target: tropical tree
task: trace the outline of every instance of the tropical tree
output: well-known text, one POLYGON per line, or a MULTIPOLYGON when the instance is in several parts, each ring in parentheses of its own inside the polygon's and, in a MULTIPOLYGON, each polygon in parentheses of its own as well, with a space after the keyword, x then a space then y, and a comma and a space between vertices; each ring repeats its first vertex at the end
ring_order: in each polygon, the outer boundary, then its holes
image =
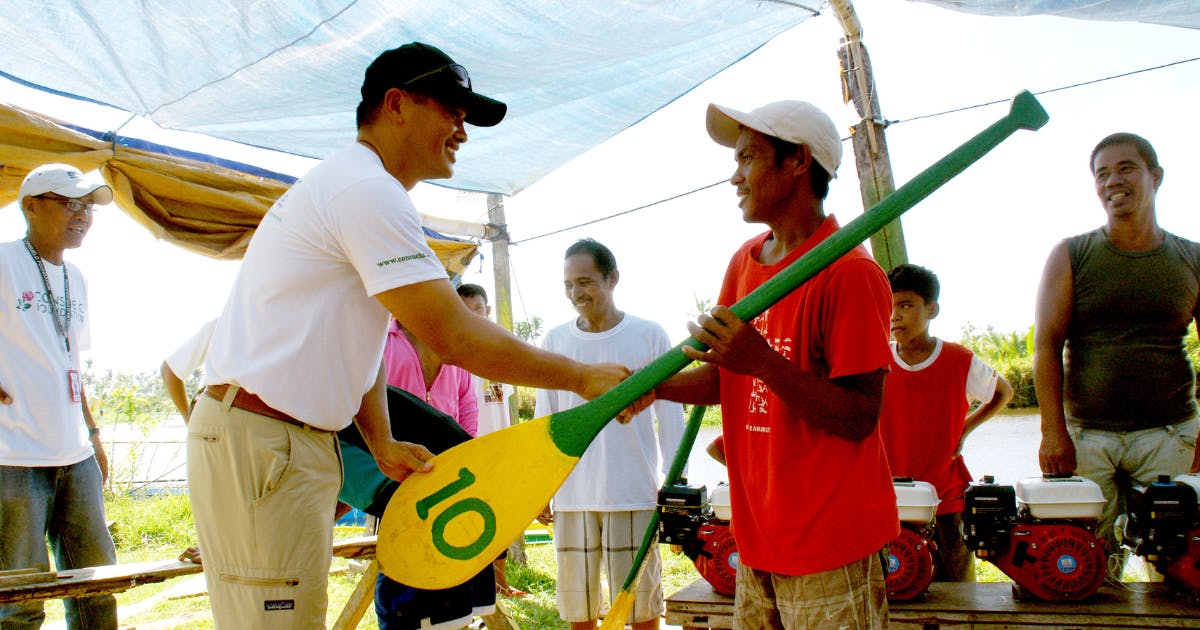
POLYGON ((513 330, 514 334, 529 343, 535 344, 542 335, 544 322, 539 316, 534 315, 528 320, 514 323, 513 330))

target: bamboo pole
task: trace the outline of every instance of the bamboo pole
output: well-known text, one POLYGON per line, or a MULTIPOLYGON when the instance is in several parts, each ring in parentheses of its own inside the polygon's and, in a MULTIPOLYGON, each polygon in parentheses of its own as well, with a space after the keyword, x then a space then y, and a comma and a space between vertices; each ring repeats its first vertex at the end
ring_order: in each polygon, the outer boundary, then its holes
POLYGON ((490 193, 487 196, 489 228, 488 240, 492 242, 495 308, 497 323, 509 331, 513 331, 512 304, 510 282, 510 265, 508 249, 510 239, 507 229, 502 194, 490 193))
MULTIPOLYGON (((868 54, 862 42, 862 27, 850 0, 830 0, 830 4, 842 28, 844 36, 838 54, 842 73, 843 95, 846 102, 853 101, 861 120, 853 128, 852 141, 863 207, 870 208, 896 190, 884 131, 885 126, 878 101, 868 54)), ((898 218, 882 230, 871 237, 872 252, 877 262, 886 270, 908 261, 900 218, 898 218)))

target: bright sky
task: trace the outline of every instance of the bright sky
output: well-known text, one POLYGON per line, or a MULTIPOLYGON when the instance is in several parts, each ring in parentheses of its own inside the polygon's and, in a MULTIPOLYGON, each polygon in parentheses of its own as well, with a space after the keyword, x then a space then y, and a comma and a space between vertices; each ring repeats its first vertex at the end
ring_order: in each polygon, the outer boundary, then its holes
MULTIPOLYGON (((611 246, 622 273, 615 299, 619 308, 661 322, 675 341, 683 339, 697 299, 714 299, 729 256, 739 244, 764 228, 742 223, 732 186, 723 185, 591 226, 525 242, 520 241, 729 179, 733 152, 714 144, 704 131, 704 110, 710 101, 746 110, 783 98, 813 101, 847 129, 858 119, 850 106, 841 103, 836 52, 840 30, 831 10, 789 31, 741 62, 642 122, 504 201, 513 246, 514 320, 538 315, 551 327, 574 317, 562 290, 562 253, 573 240, 589 235, 611 246)), ((1200 104, 1200 61, 1040 96, 1052 119, 1040 132, 1020 132, 903 217, 910 262, 931 267, 942 278, 941 314, 932 332, 956 340, 964 324, 1023 332, 1032 324, 1034 297, 1045 256, 1058 239, 1100 226, 1104 215, 1093 190, 1087 159, 1094 144, 1108 133, 1131 130, 1154 143, 1167 175, 1158 196, 1158 218, 1164 229, 1200 241, 1200 219, 1190 178, 1200 174, 1194 114, 1200 104)), ((1036 92, 1200 56, 1200 33, 1194 30, 1129 23, 1092 22, 1045 17, 983 18, 895 0, 859 0, 855 5, 863 25, 884 117, 901 120, 1009 97, 1024 88, 1036 92)), ((93 319, 93 359, 97 367, 148 372, 222 306, 238 263, 213 261, 158 241, 115 208, 103 208, 82 248, 67 253, 89 279, 93 319)), ((893 125, 886 134, 898 186, 1007 112, 1006 104, 893 125)), ((430 215, 486 221, 486 197, 421 184, 413 193, 419 210, 430 215)), ((850 143, 844 143, 844 160, 825 207, 845 223, 862 212, 850 143)), ((4 84, 0 98, 73 121, 86 114, 117 128, 125 117, 92 112, 88 106, 53 104, 4 84)), ((262 159, 220 143, 190 146, 300 175, 309 162, 292 158, 262 159)), ((0 212, 0 242, 22 237, 25 225, 14 206, 0 212)), ((185 134, 156 134, 136 122, 121 133, 181 146, 194 141, 185 134)), ((492 288, 490 246, 484 245, 484 257, 464 278, 492 288)))

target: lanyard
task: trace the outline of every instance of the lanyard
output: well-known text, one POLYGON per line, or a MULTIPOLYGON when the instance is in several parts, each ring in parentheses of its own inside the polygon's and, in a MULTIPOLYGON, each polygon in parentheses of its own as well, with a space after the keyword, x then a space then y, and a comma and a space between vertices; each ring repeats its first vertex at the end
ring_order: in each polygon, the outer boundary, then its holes
POLYGON ((63 322, 59 320, 54 297, 50 287, 48 277, 41 258, 27 237, 23 241, 25 246, 35 263, 41 275, 45 292, 49 300, 51 318, 58 334, 63 337, 68 355, 70 354, 70 343, 68 334, 71 320, 71 306, 68 275, 65 260, 63 264, 63 283, 65 303, 63 322))

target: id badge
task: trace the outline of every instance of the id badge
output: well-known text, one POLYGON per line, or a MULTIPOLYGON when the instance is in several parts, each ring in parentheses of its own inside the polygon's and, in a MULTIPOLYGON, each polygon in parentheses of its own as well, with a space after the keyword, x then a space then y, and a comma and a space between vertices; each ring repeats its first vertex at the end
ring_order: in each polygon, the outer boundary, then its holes
POLYGON ((82 403, 82 395, 80 375, 77 370, 72 369, 67 371, 70 393, 71 402, 82 403))

